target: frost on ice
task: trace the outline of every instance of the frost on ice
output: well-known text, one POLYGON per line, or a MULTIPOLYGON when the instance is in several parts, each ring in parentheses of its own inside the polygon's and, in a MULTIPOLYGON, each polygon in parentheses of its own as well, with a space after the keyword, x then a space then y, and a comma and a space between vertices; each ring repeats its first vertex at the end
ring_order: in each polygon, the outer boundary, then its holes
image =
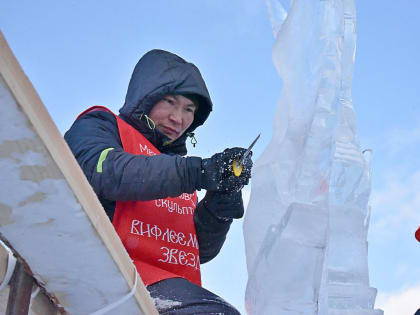
POLYGON ((369 152, 363 154, 359 142, 351 96, 356 40, 356 22, 354 0, 267 0, 275 41, 273 49, 273 58, 276 68, 283 80, 283 87, 277 109, 272 140, 254 167, 251 196, 244 223, 248 276, 246 295, 246 307, 249 314, 382 314, 382 310, 373 310, 377 289, 369 287, 367 256, 367 233, 370 211, 368 203, 370 193, 369 152))

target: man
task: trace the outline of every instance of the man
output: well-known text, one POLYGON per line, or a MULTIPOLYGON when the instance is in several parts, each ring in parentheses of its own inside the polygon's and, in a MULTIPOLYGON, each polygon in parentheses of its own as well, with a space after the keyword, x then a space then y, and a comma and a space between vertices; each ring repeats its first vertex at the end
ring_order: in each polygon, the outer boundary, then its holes
POLYGON ((96 106, 81 114, 66 134, 65 138, 102 204, 149 291, 154 299, 161 314, 239 314, 237 310, 217 296, 201 287, 200 263, 204 263, 214 258, 221 249, 233 218, 241 218, 244 211, 241 192, 242 186, 248 184, 253 162, 248 158, 239 177, 233 175, 232 168, 233 160, 240 158, 246 150, 242 148, 227 149, 207 159, 196 157, 181 157, 187 154, 186 141, 188 137, 195 141, 193 131, 205 122, 212 109, 212 103, 205 84, 198 69, 178 56, 162 50, 153 50, 144 55, 135 67, 128 89, 125 103, 117 116, 104 107, 96 106), (206 196, 197 204, 195 190, 206 189, 206 196))

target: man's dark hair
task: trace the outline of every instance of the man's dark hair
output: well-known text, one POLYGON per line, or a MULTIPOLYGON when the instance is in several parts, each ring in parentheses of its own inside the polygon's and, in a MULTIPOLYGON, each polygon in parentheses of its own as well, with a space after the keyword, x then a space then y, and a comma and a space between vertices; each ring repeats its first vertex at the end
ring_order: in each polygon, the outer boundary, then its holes
POLYGON ((194 94, 183 94, 181 95, 187 98, 191 101, 192 101, 195 106, 196 106, 196 110, 198 110, 199 106, 200 100, 198 96, 194 94))

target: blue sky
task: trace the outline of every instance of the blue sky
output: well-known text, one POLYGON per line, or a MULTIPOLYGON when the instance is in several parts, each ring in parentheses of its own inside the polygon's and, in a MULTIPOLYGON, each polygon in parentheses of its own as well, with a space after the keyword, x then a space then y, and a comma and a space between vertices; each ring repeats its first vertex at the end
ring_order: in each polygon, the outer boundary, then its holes
MULTIPOLYGON (((214 103, 214 110, 204 127, 197 129, 198 147, 190 149, 189 154, 207 157, 227 147, 248 145, 259 132, 263 135, 254 150, 254 157, 258 158, 272 136, 273 116, 282 85, 271 60, 271 49, 274 41, 267 11, 263 0, 232 1, 208 0, 101 1, 97 0, 75 1, 22 1, 0 1, 0 27, 23 68, 37 90, 61 132, 65 132, 79 113, 89 106, 100 104, 117 111, 123 102, 131 72, 138 59, 150 49, 159 48, 174 52, 197 65, 205 78, 214 103)), ((420 296, 420 245, 413 237, 414 231, 420 224, 420 165, 418 161, 420 138, 419 62, 420 38, 418 32, 420 25, 418 17, 420 2, 409 0, 394 1, 356 0, 358 37, 353 94, 353 99, 362 147, 373 149, 372 172, 372 217, 369 235, 369 256, 371 285, 379 290, 378 304, 391 314, 412 314, 420 302, 411 296, 420 296)), ((244 287, 247 279, 242 234, 242 223, 240 219, 234 225, 223 250, 217 259, 202 267, 204 286, 216 292, 243 311, 244 287)))

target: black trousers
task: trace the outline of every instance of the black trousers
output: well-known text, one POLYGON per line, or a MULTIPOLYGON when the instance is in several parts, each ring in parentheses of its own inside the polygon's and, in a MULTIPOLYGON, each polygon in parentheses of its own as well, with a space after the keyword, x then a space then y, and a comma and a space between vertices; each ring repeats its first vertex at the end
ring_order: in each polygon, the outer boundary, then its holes
POLYGON ((218 296, 209 291, 190 282, 182 278, 173 278, 160 281, 147 287, 148 290, 157 307, 160 315, 184 315, 207 314, 241 315, 232 305, 231 305, 218 296))

